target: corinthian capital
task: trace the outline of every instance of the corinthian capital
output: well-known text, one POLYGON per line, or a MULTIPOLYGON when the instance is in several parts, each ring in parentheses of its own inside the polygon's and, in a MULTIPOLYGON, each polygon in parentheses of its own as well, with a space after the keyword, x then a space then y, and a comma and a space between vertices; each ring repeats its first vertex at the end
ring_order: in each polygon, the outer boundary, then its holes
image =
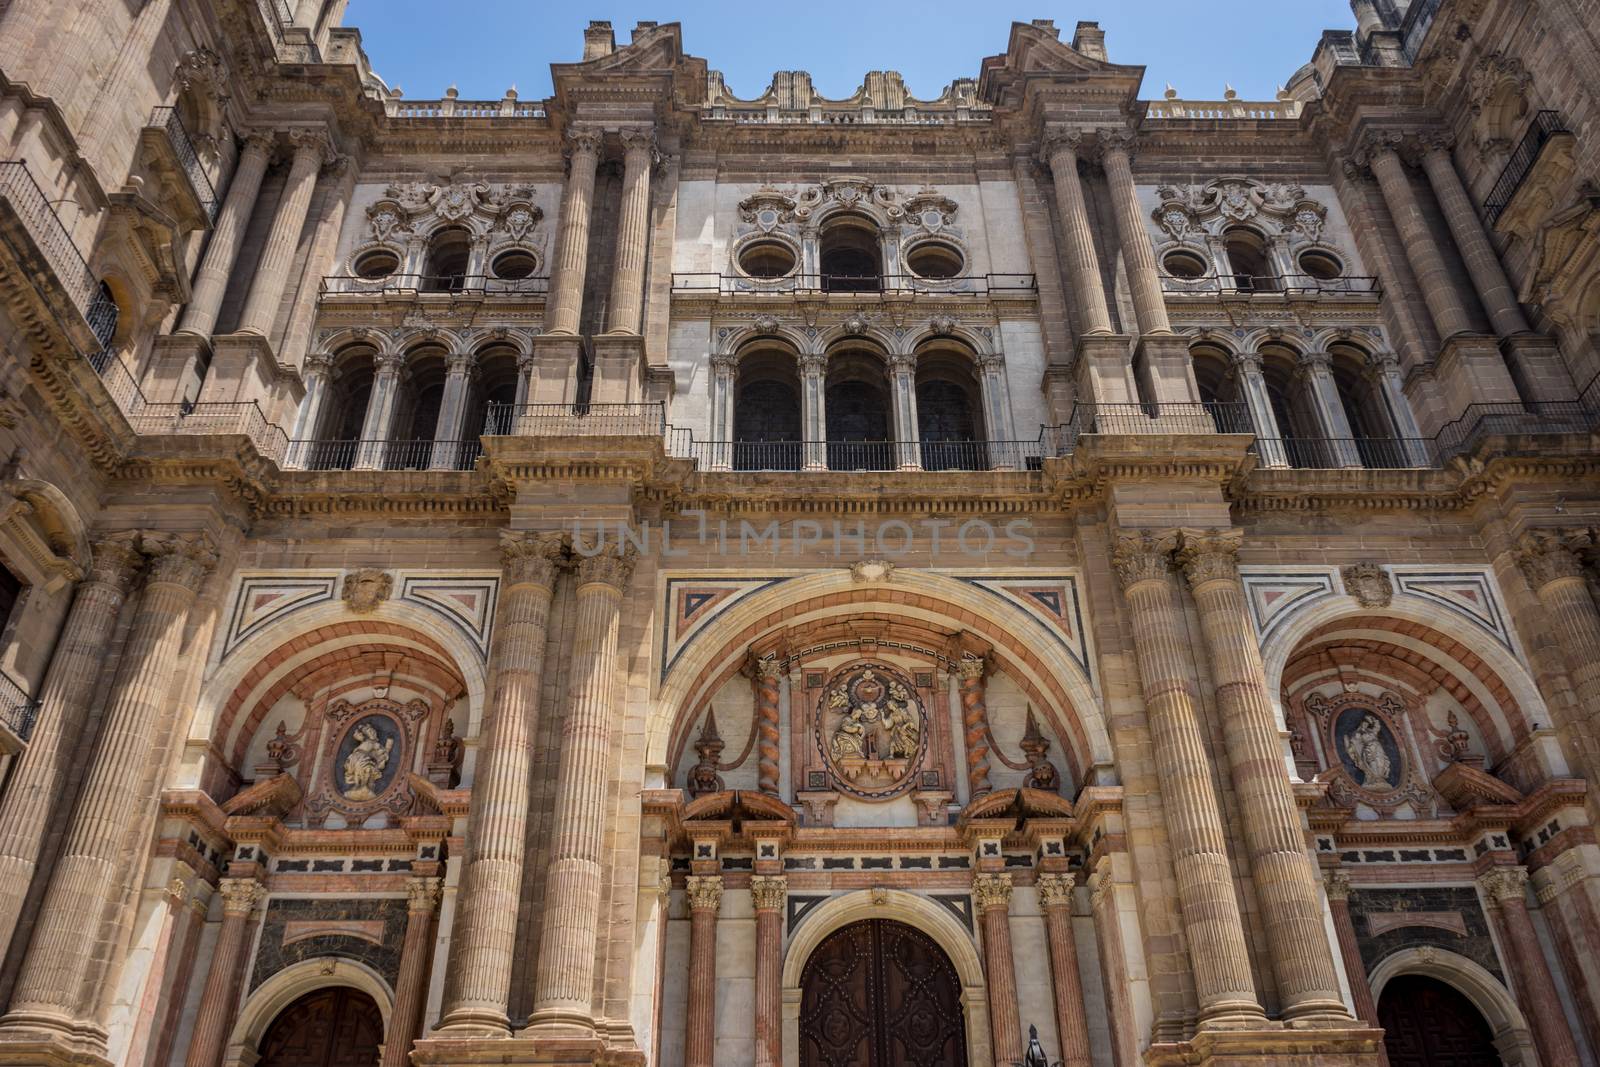
POLYGON ((441 897, 442 881, 436 877, 414 878, 407 881, 408 911, 430 914, 437 905, 441 897))
POLYGON ((1497 906, 1503 906, 1508 903, 1525 903, 1525 891, 1529 876, 1525 868, 1518 866, 1505 866, 1492 868, 1477 879, 1480 888, 1488 899, 1497 906))
POLYGON ((1558 580, 1570 578, 1582 578, 1583 572, 1580 559, 1556 530, 1535 530, 1524 534, 1518 543, 1517 561, 1535 592, 1558 580))
POLYGON ((1219 580, 1238 581, 1237 554, 1242 542, 1242 530, 1228 530, 1185 530, 1181 532, 1177 559, 1190 586, 1195 589, 1206 583, 1219 580))
POLYGON ((598 129, 583 127, 568 127, 565 137, 568 153, 573 156, 583 154, 598 155, 602 145, 602 132, 598 129))
POLYGON ((337 156, 327 132, 321 128, 297 127, 289 131, 287 135, 289 142, 297 157, 303 153, 313 155, 319 166, 332 162, 337 156))
POLYGON ((1009 873, 985 873, 976 876, 973 883, 974 898, 980 913, 996 908, 1004 909, 1008 908, 1012 893, 1012 879, 1009 873))
POLYGON ((1369 128, 1361 136, 1357 142, 1352 157, 1357 166, 1369 167, 1374 160, 1390 153, 1397 153, 1405 141, 1404 134, 1396 129, 1369 128))
POLYGON ((160 532, 144 532, 140 539, 142 552, 150 559, 149 582, 175 584, 196 592, 201 583, 215 565, 217 558, 211 538, 204 533, 184 535, 160 532))
POLYGON ((723 890, 723 883, 720 876, 703 876, 691 875, 686 880, 686 896, 691 910, 706 910, 715 911, 719 909, 723 890))
POLYGON ((255 907, 264 895, 263 887, 255 879, 243 878, 225 878, 219 883, 218 891, 222 898, 224 915, 248 915, 255 907))
POLYGON ((621 129, 618 134, 625 155, 643 153, 652 160, 658 155, 655 133, 653 127, 631 127, 621 129))
POLYGON ((1125 591, 1146 581, 1165 581, 1171 569, 1173 552, 1177 546, 1178 534, 1176 530, 1162 531, 1143 530, 1119 536, 1112 553, 1112 564, 1125 591))
POLYGON ((787 888, 786 878, 782 876, 770 876, 756 875, 751 878, 751 890, 753 907, 757 910, 777 910, 782 908, 786 900, 787 888))
POLYGON ((637 551, 630 546, 625 552, 619 553, 608 549, 594 556, 580 558, 577 565, 579 586, 600 582, 610 586, 620 592, 626 589, 637 561, 637 551))
POLYGON ((1056 158, 1064 153, 1072 155, 1075 159, 1083 149, 1085 142, 1085 133, 1080 130, 1047 130, 1041 142, 1041 160, 1054 170, 1056 158))
POLYGON ((1110 159, 1119 159, 1125 162, 1130 161, 1137 150, 1138 140, 1137 136, 1133 131, 1124 129, 1101 130, 1098 135, 1098 149, 1102 163, 1110 159))
POLYGON ((1343 901, 1348 900, 1352 888, 1349 874, 1341 870, 1330 870, 1324 874, 1324 884, 1326 893, 1330 901, 1343 901))
POLYGON ((567 536, 558 532, 523 532, 501 531, 501 556, 507 585, 532 584, 548 588, 554 588, 556 572, 565 555, 567 536))
POLYGON ((145 560, 139 549, 139 535, 137 531, 123 531, 111 534, 93 543, 91 560, 86 580, 109 586, 122 593, 127 592, 145 560))
POLYGON ((1053 873, 1039 875, 1036 881, 1036 887, 1041 907, 1048 909, 1054 907, 1071 907, 1075 882, 1074 876, 1068 874, 1053 873))

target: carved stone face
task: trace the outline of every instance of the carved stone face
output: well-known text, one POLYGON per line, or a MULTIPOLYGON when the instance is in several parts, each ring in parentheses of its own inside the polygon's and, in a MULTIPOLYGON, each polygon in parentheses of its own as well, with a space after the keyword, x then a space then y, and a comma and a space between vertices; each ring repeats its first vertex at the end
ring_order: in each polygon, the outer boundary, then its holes
POLYGON ((392 576, 386 572, 375 568, 366 568, 351 573, 345 579, 343 597, 350 610, 358 614, 371 613, 381 603, 389 598, 392 588, 392 576))

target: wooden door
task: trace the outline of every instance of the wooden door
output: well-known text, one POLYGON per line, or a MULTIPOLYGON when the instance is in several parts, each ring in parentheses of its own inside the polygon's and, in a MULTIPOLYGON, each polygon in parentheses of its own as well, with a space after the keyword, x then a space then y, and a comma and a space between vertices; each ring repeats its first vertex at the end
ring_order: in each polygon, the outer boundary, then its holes
POLYGON ((803 973, 800 1024, 800 1062, 803 1067, 964 1067, 966 1045, 960 983, 947 956, 930 938, 910 926, 890 920, 868 920, 844 927, 828 937, 809 958, 803 973))
POLYGON ((381 1013, 369 996, 350 987, 336 986, 315 991, 295 1001, 274 1020, 260 1043, 261 1057, 256 1067, 377 1067, 383 1034, 381 1013))
POLYGON ((1385 1031, 1385 1041, 1390 1067, 1501 1067, 1502 1062, 1495 1049, 1492 1031, 1474 1005, 1461 992, 1442 982, 1422 975, 1402 975, 1390 981, 1384 988, 1379 1005, 1379 1020, 1385 1031))

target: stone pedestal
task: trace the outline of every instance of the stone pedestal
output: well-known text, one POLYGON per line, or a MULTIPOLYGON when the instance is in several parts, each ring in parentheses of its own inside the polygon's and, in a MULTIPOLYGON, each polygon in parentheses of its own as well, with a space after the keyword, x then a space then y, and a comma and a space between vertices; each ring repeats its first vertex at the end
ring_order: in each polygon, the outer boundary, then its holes
POLYGON ((1450 338, 1443 345, 1435 365, 1435 378, 1443 388, 1455 411, 1464 412, 1471 404, 1482 403, 1518 404, 1521 400, 1497 341, 1492 336, 1480 334, 1462 334, 1450 338))
POLYGON ((211 351, 207 338, 182 331, 156 338, 151 357, 140 383, 141 390, 150 403, 178 403, 199 398, 205 377, 205 370, 211 351))
POLYGON ((1506 338, 1500 344, 1518 391, 1526 401, 1570 401, 1577 393, 1578 386, 1574 383, 1571 374, 1554 338, 1529 332, 1506 338))
MULTIPOLYGON (((576 336, 544 334, 532 338, 534 356, 527 398, 528 403, 534 405, 557 404, 571 405, 578 399, 578 388, 583 346, 582 340, 576 336)), ((514 434, 520 432, 513 424, 509 432, 514 434)))
POLYGON ((1081 335, 1078 340, 1075 385, 1078 400, 1085 403, 1102 404, 1133 404, 1140 400, 1131 360, 1132 337, 1122 334, 1081 335))
MULTIPOLYGON (((1142 392, 1145 400, 1158 405, 1181 404, 1188 413, 1201 398, 1194 377, 1188 338, 1176 335, 1146 335, 1140 339, 1135 358, 1138 376, 1145 388, 1142 392)), ((1215 428, 1208 425, 1196 430, 1182 430, 1178 432, 1215 432, 1215 428)), ((1163 417, 1168 414, 1157 409, 1163 417)))
POLYGON ((645 362, 644 339, 636 334, 604 334, 592 338, 593 374, 590 389, 590 402, 597 404, 623 404, 640 402, 645 362))
POLYGON ((275 354, 267 337, 254 333, 235 333, 215 336, 211 343, 213 355, 198 400, 207 403, 240 403, 254 401, 266 407, 272 394, 278 371, 275 354))

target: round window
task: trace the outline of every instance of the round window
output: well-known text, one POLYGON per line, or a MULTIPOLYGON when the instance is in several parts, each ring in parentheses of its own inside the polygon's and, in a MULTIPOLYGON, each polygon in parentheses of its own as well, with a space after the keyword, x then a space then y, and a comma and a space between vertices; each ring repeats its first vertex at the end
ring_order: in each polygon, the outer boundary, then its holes
POLYGON ((785 277, 795 269, 797 262, 793 249, 785 242, 774 240, 763 240, 750 243, 739 252, 738 263, 741 270, 750 277, 765 279, 773 279, 785 277))
POLYGON ((492 266, 495 277, 506 280, 521 280, 529 278, 535 274, 538 265, 536 257, 531 253, 521 250, 511 250, 501 254, 494 259, 492 266))
POLYGON ((1183 280, 1194 280, 1204 277, 1208 272, 1206 261, 1197 253, 1186 250, 1174 250, 1166 254, 1162 260, 1162 266, 1170 276, 1183 280))
POLYGON ((1344 266, 1337 256, 1325 251, 1312 250, 1304 253, 1299 257, 1299 264, 1304 273, 1319 281, 1329 281, 1341 277, 1344 272, 1344 266))
POLYGON ((369 280, 383 279, 395 273, 399 266, 399 259, 395 253, 386 249, 377 249, 363 254, 354 262, 354 272, 357 277, 369 280))
POLYGON ((964 266, 964 259, 959 249, 943 242, 929 241, 917 244, 906 252, 905 261, 908 270, 920 278, 938 280, 953 278, 960 274, 964 266))

